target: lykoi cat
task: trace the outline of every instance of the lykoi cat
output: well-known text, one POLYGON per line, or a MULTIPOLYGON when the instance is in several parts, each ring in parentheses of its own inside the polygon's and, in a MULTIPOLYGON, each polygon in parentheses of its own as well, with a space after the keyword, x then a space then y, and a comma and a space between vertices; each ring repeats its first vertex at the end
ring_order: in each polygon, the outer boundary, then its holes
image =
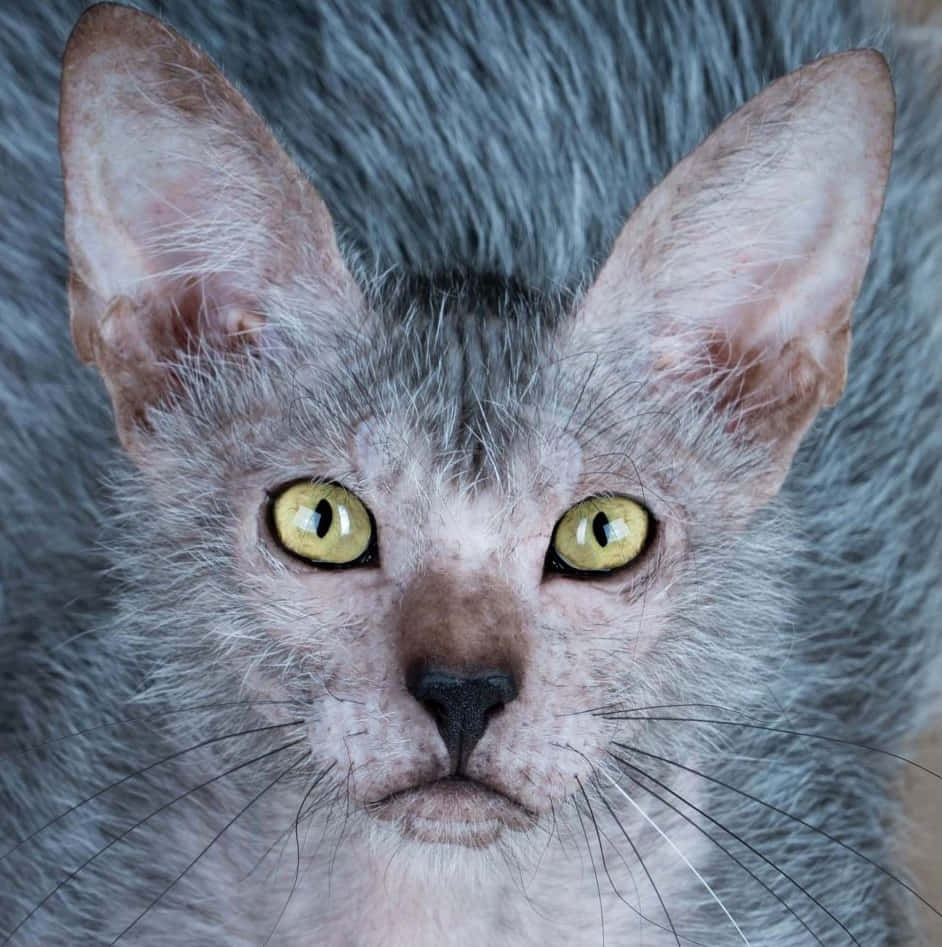
POLYGON ((939 913, 939 897, 906 874, 898 782, 907 771, 942 792, 938 777, 905 757, 938 701, 942 559, 942 178, 942 96, 928 64, 942 47, 933 28, 904 28, 875 6, 830 0, 348 2, 153 4, 158 17, 121 5, 56 2, 0 13, 4 248, 0 253, 0 476, 5 502, 0 539, 0 944, 225 947, 800 945, 914 945, 916 907, 939 913))

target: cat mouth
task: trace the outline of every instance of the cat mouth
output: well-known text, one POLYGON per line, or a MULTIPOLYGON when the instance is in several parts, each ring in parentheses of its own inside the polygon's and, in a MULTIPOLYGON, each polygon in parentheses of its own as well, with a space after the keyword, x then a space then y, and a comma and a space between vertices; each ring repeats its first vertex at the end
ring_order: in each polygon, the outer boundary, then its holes
POLYGON ((417 840, 442 844, 457 844, 473 848, 483 848, 495 842, 504 830, 523 831, 533 826, 537 816, 510 797, 487 785, 461 776, 452 776, 423 783, 394 792, 369 805, 367 810, 377 818, 395 823, 403 835, 417 840))

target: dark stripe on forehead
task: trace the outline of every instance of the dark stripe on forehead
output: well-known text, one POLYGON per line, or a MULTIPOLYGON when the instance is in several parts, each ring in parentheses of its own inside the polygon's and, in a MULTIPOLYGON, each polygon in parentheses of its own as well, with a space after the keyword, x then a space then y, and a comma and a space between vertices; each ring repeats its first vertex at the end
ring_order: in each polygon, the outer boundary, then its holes
POLYGON ((479 272, 459 270, 449 270, 430 274, 393 272, 376 285, 374 302, 381 303, 385 312, 392 316, 397 312, 401 317, 405 310, 415 307, 434 319, 442 309, 468 316, 487 317, 499 317, 511 320, 525 313, 529 313, 531 323, 534 316, 543 320, 555 318, 561 308, 560 294, 554 294, 532 288, 517 278, 492 272, 479 272))
POLYGON ((568 306, 566 297, 534 290, 514 279, 495 274, 451 271, 432 274, 395 274, 383 280, 371 293, 371 305, 387 339, 382 363, 374 369, 405 391, 421 393, 422 422, 452 461, 475 480, 487 475, 487 467, 500 459, 519 427, 521 405, 536 394, 541 364, 545 364, 547 341, 568 306), (457 417, 456 426, 447 420, 457 417))

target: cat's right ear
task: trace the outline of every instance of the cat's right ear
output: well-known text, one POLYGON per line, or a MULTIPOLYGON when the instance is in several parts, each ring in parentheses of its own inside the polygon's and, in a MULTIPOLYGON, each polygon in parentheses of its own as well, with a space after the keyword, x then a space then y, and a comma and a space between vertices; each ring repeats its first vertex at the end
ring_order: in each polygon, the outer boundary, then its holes
POLYGON ((822 406, 835 404, 844 386, 850 338, 850 314, 863 280, 885 191, 892 152, 895 102, 888 66, 874 50, 859 50, 828 56, 779 79, 733 114, 673 169, 634 210, 584 300, 575 327, 580 350, 607 351, 635 371, 647 371, 650 382, 665 398, 699 402, 723 423, 734 462, 739 444, 761 445, 768 457, 762 474, 741 487, 751 503, 762 503, 779 489, 800 440, 822 406))
POLYGON ((73 30, 64 54, 59 125, 65 192, 65 231, 70 260, 69 296, 73 339, 81 359, 96 363, 112 398, 120 440, 131 452, 146 424, 146 411, 173 385, 174 365, 182 352, 257 346, 264 341, 266 302, 274 292, 303 284, 311 296, 345 307, 357 307, 360 294, 339 253, 330 216, 321 198, 256 113, 206 56, 156 19, 126 7, 103 3, 87 10, 73 30))

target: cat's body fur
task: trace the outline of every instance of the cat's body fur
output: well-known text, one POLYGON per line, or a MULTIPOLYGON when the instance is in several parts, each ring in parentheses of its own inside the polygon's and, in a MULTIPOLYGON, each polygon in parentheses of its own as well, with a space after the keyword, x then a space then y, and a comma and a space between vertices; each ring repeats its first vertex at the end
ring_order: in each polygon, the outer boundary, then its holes
MULTIPOLYGON (((698 551, 696 588, 682 606, 701 626, 634 656, 643 670, 628 706, 696 703, 732 706, 758 720, 899 751, 923 718, 939 649, 942 465, 942 177, 942 101, 923 77, 917 49, 854 4, 673 0, 612 14, 604 2, 536 14, 537 4, 444 4, 451 13, 367 12, 324 1, 311 12, 234 3, 205 15, 184 4, 162 3, 160 14, 217 58, 307 165, 338 226, 342 247, 387 323, 369 325, 379 349, 352 338, 329 341, 356 361, 357 380, 321 394, 303 373, 326 344, 290 328, 284 361, 245 378, 207 379, 198 415, 162 416, 146 477, 122 470, 103 392, 68 344, 54 135, 58 58, 78 5, 44 4, 42 12, 0 11, 4 244, 0 260, 2 356, 0 731, 11 749, 112 719, 141 718, 0 761, 2 851, 74 803, 127 773, 208 737, 284 719, 255 707, 185 708, 245 698, 232 687, 267 666, 291 669, 296 683, 318 663, 299 637, 243 654, 239 638, 228 641, 237 672, 209 660, 203 635, 217 625, 254 635, 258 619, 231 594, 244 579, 207 527, 226 522, 231 494, 264 487, 271 468, 306 477, 313 456, 337 466, 362 418, 356 482, 400 478, 388 489, 397 508, 437 511, 421 528, 443 545, 455 523, 485 521, 474 490, 496 489, 503 505, 495 528, 539 537, 542 526, 527 497, 565 487, 571 461, 544 431, 526 439, 528 389, 566 301, 585 287, 631 208, 727 114, 772 79, 827 51, 878 44, 892 59, 899 106, 893 174, 867 280, 855 310, 855 340, 844 398, 813 425, 781 494, 735 542, 721 533, 740 486, 719 476, 680 490, 706 508, 684 540, 698 551), (281 422, 254 423, 252 404, 291 400, 281 422), (464 275, 477 270, 529 286, 524 294, 464 275), (131 704, 147 672, 155 673, 149 698, 131 704), (407 271, 460 274, 429 283, 407 271)), ((601 839, 585 809, 566 804, 541 831, 483 851, 406 841, 346 810, 344 778, 324 777, 333 792, 310 829, 302 823, 298 885, 293 830, 254 871, 253 864, 292 823, 309 782, 287 780, 249 809, 120 943, 259 946, 276 926, 271 944, 600 944, 640 944, 675 943, 650 884, 597 801, 601 839)), ((897 765, 873 752, 776 734, 668 722, 648 725, 640 746, 711 774, 803 818, 896 872, 897 765)), ((250 799, 298 757, 291 749, 256 768, 214 782, 119 841, 37 910, 12 938, 13 945, 111 943, 250 799)), ((855 853, 731 792, 653 762, 650 771, 775 860, 867 946, 906 944, 911 897, 855 853)), ((97 849, 175 795, 294 738, 289 728, 209 746, 108 791, 11 853, 0 870, 0 937, 97 849)), ((724 854, 635 786, 635 796, 703 874, 743 931, 743 938, 682 860, 624 805, 621 810, 680 932, 710 947, 747 942, 784 947, 813 943, 809 930, 724 854)), ((665 408, 652 396, 648 412, 622 421, 614 451, 668 437, 672 451, 638 448, 643 483, 684 482, 684 459, 700 439, 682 410, 664 431, 665 408)), ((587 448, 614 424, 602 389, 577 397, 592 361, 540 383, 560 404, 603 489, 608 454, 587 448)), ((848 933, 751 852, 721 834, 720 839, 785 900, 826 945, 851 943, 848 933)), ((353 679, 372 672, 359 662, 316 697, 330 726, 345 728, 353 679)), ((612 701, 613 695, 576 679, 564 697, 575 714, 612 701)), ((615 653, 602 629, 585 645, 603 666, 615 653)), ((530 761, 537 782, 551 777, 536 747, 530 761)), ((559 638, 560 688, 573 658, 559 638)), ((502 601, 497 578, 478 597, 502 601)), ((361 771, 353 737, 349 772, 361 771)), ((379 765, 396 768, 395 745, 379 765)), ((319 647, 338 644, 315 629, 319 647)))

